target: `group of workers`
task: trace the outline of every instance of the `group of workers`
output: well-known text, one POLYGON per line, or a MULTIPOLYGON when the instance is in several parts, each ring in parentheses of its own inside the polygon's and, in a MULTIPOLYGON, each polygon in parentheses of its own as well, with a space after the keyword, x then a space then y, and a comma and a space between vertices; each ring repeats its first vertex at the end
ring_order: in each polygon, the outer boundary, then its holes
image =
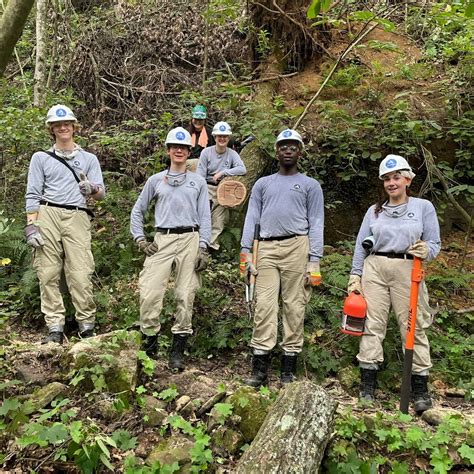
MULTIPOLYGON (((184 370, 184 353, 188 337, 192 334, 192 315, 195 293, 200 284, 200 273, 208 266, 208 249, 219 250, 218 238, 225 225, 228 209, 220 205, 216 196, 217 188, 223 177, 245 175, 246 168, 237 152, 228 146, 233 131, 227 122, 217 122, 212 130, 206 126, 207 110, 199 104, 192 110, 192 122, 188 128, 176 127, 169 131, 165 141, 169 164, 167 169, 149 177, 131 212, 131 235, 146 259, 139 277, 142 347, 150 357, 156 357, 159 343, 160 314, 171 271, 175 273, 174 295, 177 303, 169 361, 171 370, 184 370), (148 241, 144 231, 146 212, 153 201, 155 237, 148 241), (191 156, 200 157, 196 172, 188 171, 186 163, 191 156)), ((251 346, 253 355, 251 376, 244 382, 256 388, 267 383, 272 351, 277 344, 279 304, 281 300, 282 350, 280 381, 285 385, 295 380, 297 358, 303 347, 304 313, 313 287, 321 284, 320 261, 323 255, 324 207, 323 192, 318 181, 298 172, 298 162, 304 153, 304 141, 296 130, 287 129, 278 134, 274 145, 279 172, 258 179, 252 188, 241 239, 240 267, 244 280, 255 279, 256 300, 251 346), (258 242, 258 257, 252 256, 254 242, 258 242)), ((27 242, 33 249, 33 263, 40 281, 41 305, 49 332, 45 342, 63 343, 65 310, 59 286, 60 275, 64 272, 75 310, 81 339, 94 336, 95 314, 91 277, 94 267, 91 245, 91 212, 87 207, 87 199, 103 200, 106 192, 97 156, 84 150, 73 141, 79 123, 71 109, 59 103, 48 111, 46 122, 54 143, 49 150, 35 153, 30 162, 26 195, 27 224, 25 230, 27 242)), ((368 209, 357 238, 347 292, 361 292, 367 303, 367 318, 357 357, 361 372, 360 400, 373 401, 377 372, 383 360, 383 342, 386 332, 390 308, 394 310, 404 342, 408 316, 411 268, 414 256, 427 260, 434 259, 440 250, 439 224, 434 207, 429 201, 409 196, 409 187, 415 175, 405 158, 389 154, 380 164, 379 177, 383 182, 386 197, 368 209), (362 244, 368 239, 372 242, 370 251, 362 244)), ((428 373, 431 366, 429 345, 425 330, 431 323, 426 286, 422 283, 418 304, 412 382, 414 409, 419 413, 432 406, 428 385, 428 373)))

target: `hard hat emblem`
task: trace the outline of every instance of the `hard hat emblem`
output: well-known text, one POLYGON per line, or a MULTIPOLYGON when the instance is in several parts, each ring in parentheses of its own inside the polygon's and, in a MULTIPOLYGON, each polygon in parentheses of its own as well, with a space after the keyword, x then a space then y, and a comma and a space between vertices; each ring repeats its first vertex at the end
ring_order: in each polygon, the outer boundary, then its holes
POLYGON ((67 116, 66 115, 67 113, 65 109, 61 108, 60 108, 56 110, 56 116, 61 117, 67 116))
POLYGON ((219 130, 221 131, 225 131, 226 129, 227 128, 223 125, 220 125, 219 130))
POLYGON ((394 159, 389 159, 386 163, 386 168, 394 168, 397 164, 396 160, 394 159))
POLYGON ((184 140, 185 139, 185 135, 182 131, 176 133, 176 139, 180 140, 184 140))
POLYGON ((282 135, 284 136, 282 137, 288 137, 292 136, 292 134, 291 130, 285 130, 282 135))

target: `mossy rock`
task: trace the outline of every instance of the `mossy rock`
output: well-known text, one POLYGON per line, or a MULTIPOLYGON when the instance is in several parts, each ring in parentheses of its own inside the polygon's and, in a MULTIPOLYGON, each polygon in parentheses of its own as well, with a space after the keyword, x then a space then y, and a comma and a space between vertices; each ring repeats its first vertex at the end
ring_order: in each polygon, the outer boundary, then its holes
POLYGON ((357 394, 357 388, 359 387, 360 379, 359 370, 355 367, 350 366, 340 369, 337 374, 337 377, 343 389, 349 393, 353 395, 357 394))
POLYGON ((230 403, 234 406, 233 413, 241 418, 238 428, 241 432, 246 442, 250 442, 254 439, 264 420, 268 412, 268 401, 261 394, 250 387, 241 387, 226 399, 226 403, 230 403))
POLYGON ((229 455, 233 455, 237 453, 244 443, 244 439, 242 433, 236 430, 223 426, 219 426, 212 435, 214 450, 216 453, 224 456, 229 455))
POLYGON ((152 466, 155 462, 160 462, 161 466, 166 465, 171 465, 177 462, 180 466, 184 466, 191 462, 191 454, 190 452, 194 445, 194 442, 181 435, 174 435, 159 443, 151 452, 145 461, 147 465, 152 466))
POLYGON ((58 396, 65 393, 68 389, 67 386, 58 382, 53 382, 35 391, 29 398, 25 407, 25 414, 29 414, 34 413, 43 408, 47 406, 58 396))
POLYGON ((106 387, 105 391, 112 393, 120 393, 122 398, 129 399, 136 386, 137 370, 137 352, 140 348, 141 337, 137 331, 115 331, 83 340, 74 345, 64 357, 63 363, 68 368, 70 378, 82 370, 83 380, 79 381, 79 387, 86 391, 90 391, 94 387, 91 376, 103 377, 106 387))

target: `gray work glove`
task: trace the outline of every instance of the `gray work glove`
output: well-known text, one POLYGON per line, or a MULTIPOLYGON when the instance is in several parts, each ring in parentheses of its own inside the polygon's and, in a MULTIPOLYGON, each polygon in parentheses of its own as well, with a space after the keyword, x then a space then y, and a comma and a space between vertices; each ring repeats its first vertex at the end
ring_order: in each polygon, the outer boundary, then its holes
POLYGON ((140 239, 136 241, 138 247, 141 252, 145 253, 146 256, 149 257, 153 255, 158 251, 158 247, 154 241, 153 242, 149 242, 144 238, 140 238, 140 239))
POLYGON ((429 254, 429 247, 427 243, 421 240, 417 240, 412 246, 408 248, 407 253, 423 260, 427 258, 429 254))
POLYGON ((28 246, 29 245, 35 248, 36 248, 40 247, 44 245, 44 241, 40 232, 40 230, 38 226, 37 226, 33 223, 29 224, 25 227, 25 235, 28 246))
POLYGON ((209 256, 207 248, 200 247, 199 250, 195 265, 195 270, 196 272, 200 272, 206 269, 208 265, 208 262, 209 256))
POLYGON ((352 273, 349 277, 348 288, 347 286, 347 291, 349 294, 355 291, 361 294, 362 294, 361 280, 361 276, 353 274, 352 273))
POLYGON ((258 271, 253 263, 253 254, 251 253, 242 252, 240 255, 240 272, 243 279, 246 285, 250 285, 250 275, 258 276, 258 271))
POLYGON ((89 181, 84 173, 80 173, 80 179, 79 188, 82 195, 87 196, 91 195, 92 194, 96 194, 99 190, 99 186, 89 181))

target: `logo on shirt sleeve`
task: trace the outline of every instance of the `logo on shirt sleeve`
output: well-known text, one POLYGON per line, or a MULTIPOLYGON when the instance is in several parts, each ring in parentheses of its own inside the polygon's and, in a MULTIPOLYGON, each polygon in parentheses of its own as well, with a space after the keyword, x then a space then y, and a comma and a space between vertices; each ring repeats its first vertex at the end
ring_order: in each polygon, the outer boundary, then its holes
POLYGON ((412 218, 414 217, 414 213, 413 212, 409 212, 407 215, 407 217, 412 218))

